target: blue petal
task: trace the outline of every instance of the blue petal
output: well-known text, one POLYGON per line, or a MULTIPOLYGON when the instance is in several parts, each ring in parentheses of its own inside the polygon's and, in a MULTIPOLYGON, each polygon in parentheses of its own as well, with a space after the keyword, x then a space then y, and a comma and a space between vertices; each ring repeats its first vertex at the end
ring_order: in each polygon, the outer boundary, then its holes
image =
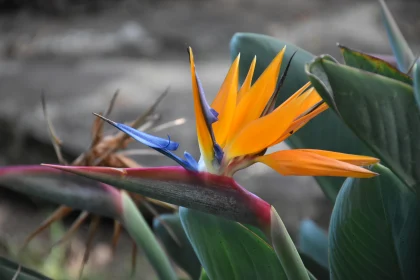
POLYGON ((176 150, 179 146, 179 144, 170 140, 168 135, 169 140, 153 136, 148 134, 137 130, 126 125, 114 122, 108 119, 97 114, 94 114, 101 118, 105 121, 124 132, 136 140, 150 147, 175 161, 183 167, 188 170, 198 172, 198 165, 194 158, 190 154, 186 152, 184 153, 186 160, 181 158, 170 151, 176 150))
POLYGON ((211 108, 206 99, 205 96, 204 90, 201 82, 199 78, 197 73, 195 73, 197 81, 197 86, 199 91, 201 104, 203 108, 204 116, 205 114, 206 122, 209 124, 211 124, 217 121, 218 119, 218 115, 219 115, 217 111, 211 108))
POLYGON ((191 154, 185 151, 184 153, 184 157, 189 164, 191 166, 195 168, 195 170, 198 170, 198 163, 191 154))
POLYGON ((217 119, 219 114, 215 109, 211 108, 210 107, 210 112, 213 114, 216 119, 216 121, 219 120, 217 119))
POLYGON ((175 150, 179 147, 179 143, 171 141, 169 137, 166 139, 150 135, 144 132, 138 131, 138 130, 126 125, 118 123, 113 123, 113 125, 133 138, 138 141, 152 148, 161 149, 165 149, 170 151, 174 151, 175 150))
POLYGON ((200 96, 201 105, 205 116, 205 119, 207 127, 212 139, 213 145, 214 154, 218 164, 220 164, 222 160, 223 156, 223 152, 221 148, 216 142, 216 141, 212 127, 212 122, 213 124, 217 120, 218 112, 210 107, 207 102, 205 98, 204 93, 201 82, 197 74, 196 72, 196 74, 197 84, 200 96))
POLYGON ((183 155, 188 154, 187 159, 188 160, 185 160, 176 155, 170 151, 169 151, 165 149, 153 148, 154 149, 159 152, 170 158, 175 161, 184 168, 190 171, 198 172, 198 165, 196 161, 194 160, 192 156, 186 152, 183 155), (189 155, 190 157, 189 159, 188 157, 189 155), (192 158, 192 162, 191 160, 192 158))
POLYGON ((223 158, 224 153, 222 148, 217 144, 215 144, 214 147, 214 153, 217 160, 220 165, 223 158))

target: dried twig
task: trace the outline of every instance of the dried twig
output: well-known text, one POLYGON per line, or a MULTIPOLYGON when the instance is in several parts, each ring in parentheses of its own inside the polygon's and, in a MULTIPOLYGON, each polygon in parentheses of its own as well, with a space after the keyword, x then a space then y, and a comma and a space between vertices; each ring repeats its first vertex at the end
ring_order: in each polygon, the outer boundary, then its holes
POLYGON ((53 223, 61 219, 71 213, 72 209, 69 207, 62 205, 41 223, 41 225, 37 228, 25 239, 23 244, 19 252, 19 256, 20 255, 32 239, 37 235, 47 228, 53 223))
POLYGON ((90 225, 86 242, 86 246, 85 250, 81 267, 79 271, 79 275, 78 279, 80 280, 82 277, 83 271, 86 264, 89 258, 90 254, 91 248, 93 244, 94 237, 97 231, 99 224, 100 220, 100 216, 94 216, 90 224, 90 225))
POLYGON ((43 109, 44 117, 47 123, 49 135, 50 135, 51 141, 56 154, 59 162, 61 164, 67 165, 67 163, 62 154, 61 147, 62 141, 58 138, 51 120, 49 118, 46 106, 46 102, 44 92, 41 96, 42 107, 43 109))
POLYGON ((71 226, 63 236, 50 247, 54 247, 64 243, 70 239, 80 227, 84 221, 88 218, 89 214, 87 211, 83 211, 79 216, 73 223, 71 226))

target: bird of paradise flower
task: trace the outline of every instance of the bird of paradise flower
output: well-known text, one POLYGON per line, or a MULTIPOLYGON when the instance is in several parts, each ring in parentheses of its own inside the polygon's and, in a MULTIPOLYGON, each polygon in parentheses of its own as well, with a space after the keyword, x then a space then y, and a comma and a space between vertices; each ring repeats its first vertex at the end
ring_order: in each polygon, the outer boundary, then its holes
POLYGON ((182 158, 174 153, 179 147, 179 143, 142 132, 125 125, 97 115, 126 134, 177 162, 182 167, 126 168, 46 165, 100 181, 118 188, 124 189, 170 203, 218 215, 232 220, 257 226, 267 235, 282 262, 283 254, 279 249, 294 257, 297 265, 291 267, 285 274, 293 274, 292 270, 303 272, 303 280, 307 275, 294 247, 290 245, 290 238, 278 214, 270 204, 241 187, 232 178, 236 172, 258 162, 264 163, 282 175, 313 176, 331 176, 368 178, 378 175, 363 167, 377 163, 378 158, 312 149, 302 149, 282 150, 266 155, 267 149, 283 141, 300 129, 313 118, 329 108, 313 87, 308 82, 276 108, 275 103, 290 64, 290 60, 278 84, 278 79, 286 47, 281 50, 257 80, 252 84, 256 58, 252 62, 242 86, 238 88, 238 78, 240 55, 233 62, 219 91, 211 105, 207 103, 201 83, 196 71, 192 49, 188 48, 189 54, 197 135, 201 156, 198 161, 186 151, 182 158))
POLYGON ((196 121, 196 128, 201 157, 198 162, 188 153, 184 152, 184 159, 173 153, 180 145, 170 139, 164 139, 141 132, 126 125, 114 122, 104 117, 107 122, 129 135, 138 141, 162 153, 175 161, 187 170, 198 172, 204 172, 231 177, 237 171, 258 162, 264 163, 282 175, 315 176, 334 176, 368 178, 377 174, 362 167, 379 162, 377 158, 313 149, 302 149, 282 150, 269 154, 265 154, 267 149, 285 140, 316 116, 328 109, 327 105, 321 98, 309 82, 302 87, 279 106, 275 109, 275 103, 284 77, 277 83, 284 54, 285 48, 276 56, 255 83, 251 85, 256 62, 256 57, 252 62, 247 75, 242 86, 238 89, 238 77, 240 54, 234 61, 216 97, 211 105, 207 103, 201 82, 196 72, 192 48, 189 52, 192 80, 192 88, 196 121))
POLYGON ((172 140, 157 137, 97 115, 126 134, 177 162, 182 167, 127 168, 45 165, 91 178, 124 189, 170 203, 204 211, 238 221, 256 225, 266 231, 271 229, 272 208, 269 204, 241 187, 231 178, 237 171, 259 162, 267 165, 282 175, 311 176, 331 176, 368 178, 378 175, 363 167, 379 162, 378 158, 314 149, 300 149, 282 150, 266 155, 267 149, 283 141, 300 129, 313 118, 329 108, 309 82, 304 85, 277 108, 275 103, 290 65, 291 59, 278 83, 278 78, 286 46, 276 56, 257 80, 252 84, 256 58, 254 58, 242 86, 238 88, 239 54, 233 62, 217 95, 211 105, 207 103, 202 85, 196 70, 192 48, 188 49, 191 70, 192 86, 197 135, 201 156, 198 161, 186 151, 182 158, 174 153, 180 144, 172 140), (226 203, 215 198, 222 198, 230 195, 233 200, 226 203), (195 194, 184 195, 190 191, 195 194))

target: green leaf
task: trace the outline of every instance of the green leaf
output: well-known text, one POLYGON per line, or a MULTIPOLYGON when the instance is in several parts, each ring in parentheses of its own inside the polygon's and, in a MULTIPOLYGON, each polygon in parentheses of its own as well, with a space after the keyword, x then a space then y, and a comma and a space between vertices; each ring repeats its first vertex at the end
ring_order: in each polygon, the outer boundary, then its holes
MULTIPOLYGON (((282 74, 294 50, 298 50, 292 61, 288 74, 281 89, 277 104, 281 103, 309 81, 304 68, 305 64, 313 59, 313 55, 291 44, 286 43, 269 36, 259 34, 247 33, 238 33, 233 36, 230 43, 231 57, 233 60, 239 52, 241 53, 240 68, 240 83, 244 80, 251 62, 256 54, 257 60, 254 76, 254 80, 260 75, 279 51, 287 44, 281 71, 282 74)), ((350 129, 343 125, 340 119, 329 109, 312 120, 301 129, 289 138, 286 143, 293 148, 308 148, 328 150, 346 153, 355 154, 372 155, 371 151, 358 138, 350 129)), ((345 178, 333 177, 314 177, 326 195, 327 195, 333 202, 345 178)))
POLYGON ((311 274, 310 275, 311 279, 323 280, 327 280, 330 279, 330 275, 328 267, 326 267, 320 264, 311 257, 305 254, 306 253, 299 252, 301 258, 304 264, 307 269, 311 274))
POLYGON ((386 62, 395 68, 396 67, 398 67, 396 59, 394 55, 382 54, 374 53, 370 53, 367 55, 369 55, 384 61, 386 62))
POLYGON ((319 57, 305 67, 312 82, 318 92, 331 107, 336 107, 336 113, 340 115, 344 121, 404 183, 413 190, 420 188, 419 182, 420 178, 419 166, 420 162, 420 113, 414 100, 413 87, 399 81, 333 62, 327 57, 319 57))
POLYGON ((406 74, 414 60, 414 56, 408 44, 388 8, 384 0, 379 0, 381 6, 381 10, 383 19, 391 46, 394 54, 397 60, 398 67, 403 73, 404 71, 406 74))
POLYGON ((180 210, 180 215, 183 227, 202 265, 210 279, 224 280, 269 279, 287 279, 284 271, 272 247, 251 230, 239 223, 226 220, 218 217, 182 207, 180 210))
POLYGON ((125 228, 133 239, 144 252, 150 262, 161 280, 172 280, 177 279, 177 276, 173 269, 167 256, 161 247, 155 236, 144 219, 138 208, 127 193, 123 191, 122 194, 122 206, 123 212, 121 220, 125 228))
MULTIPOLYGON (((5 258, 0 256, 0 279, 11 280, 15 278, 12 277, 14 277, 19 269, 19 265, 5 258)), ((20 267, 20 271, 15 279, 17 280, 51 280, 51 279, 39 273, 24 267, 20 267)))
POLYGON ((190 275, 192 279, 199 279, 201 271, 201 265, 188 239, 182 226, 179 214, 165 214, 158 217, 160 218, 155 218, 153 223, 154 229, 156 234, 163 244, 167 252, 171 257, 173 261, 183 269, 190 275), (173 231, 179 241, 179 244, 175 241, 166 228, 163 223, 173 231))
POLYGON ((119 217, 120 213, 119 200, 120 202, 120 192, 112 187, 107 185, 90 180, 51 168, 37 165, 31 166, 9 166, 0 168, 0 187, 5 187, 12 190, 26 195, 33 196, 58 204, 63 204, 72 208, 83 210, 103 216, 114 218, 119 217))
POLYGON ((210 279, 207 275, 206 271, 203 269, 202 268, 201 274, 199 279, 202 280, 210 280, 210 279))
POLYGON ((413 75, 414 85, 413 83, 414 90, 414 94, 418 109, 420 110, 420 60, 418 60, 413 67, 413 75))
POLYGON ((271 210, 271 217, 270 234, 271 242, 276 253, 284 269, 288 279, 295 279, 308 280, 311 278, 307 271, 299 254, 296 247, 293 242, 282 220, 275 209, 272 205, 271 210))
POLYGON ((305 220, 301 222, 299 233, 299 242, 298 240, 299 247, 299 251, 309 256, 323 266, 328 268, 328 238, 326 232, 317 226, 313 221, 309 220, 305 220))
POLYGON ((376 165, 373 170, 381 175, 371 179, 356 179, 350 178, 346 180, 337 198, 331 219, 329 238, 329 244, 330 268, 332 279, 418 279, 419 275, 418 267, 420 263, 420 212, 419 204, 416 196, 406 188, 399 178, 384 166, 376 165))
POLYGON ((388 77, 394 79, 401 81, 410 85, 412 85, 413 81, 411 77, 406 74, 401 72, 396 68, 387 62, 378 58, 349 48, 341 45, 339 45, 342 54, 346 65, 388 77))

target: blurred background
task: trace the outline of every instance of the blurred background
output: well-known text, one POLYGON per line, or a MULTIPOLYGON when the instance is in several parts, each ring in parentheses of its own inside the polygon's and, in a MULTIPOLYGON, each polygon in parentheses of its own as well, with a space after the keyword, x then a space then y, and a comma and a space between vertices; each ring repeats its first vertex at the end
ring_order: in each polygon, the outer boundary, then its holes
MULTIPOLYGON (((137 0, 0 0, 0 165, 20 164, 57 163, 56 156, 50 142, 40 100, 41 94, 45 93, 49 114, 63 143, 64 152, 70 160, 89 147, 94 112, 104 111, 115 90, 121 90, 110 119, 121 122, 132 120, 147 109, 166 88, 170 87, 169 93, 158 108, 162 123, 184 116, 188 121, 181 127, 160 131, 160 137, 170 133, 172 139, 181 143, 180 150, 187 150, 198 157, 188 59, 186 49, 189 45, 194 49, 197 67, 209 101, 214 97, 229 67, 229 40, 235 32, 254 32, 268 34, 317 54, 329 53, 341 61, 336 43, 372 53, 390 54, 391 52, 381 20, 377 1, 329 0, 137 0)), ((291 234, 295 236, 301 220, 309 217, 327 229, 332 206, 311 177, 283 177, 260 164, 238 173, 236 178, 245 187, 275 205, 291 234)), ((0 188, 0 241, 8 247, 16 247, 47 215, 53 206, 42 201, 22 196, 0 188)), ((122 240, 115 259, 111 258, 109 243, 113 225, 110 221, 102 225, 86 270, 101 275, 91 279, 125 279, 124 273, 130 265, 130 242, 126 235, 122 240)), ((414 52, 420 50, 420 1, 386 1, 414 52)), ((84 238, 88 227, 86 223, 72 243, 72 258, 66 262, 66 269, 77 272, 83 254, 84 238)), ((139 249, 137 279, 154 279, 153 271, 139 249)), ((161 157, 142 156, 135 159, 143 165, 155 166, 173 163, 161 157)), ((34 241, 39 248, 48 243, 51 232, 47 231, 34 241)), ((68 226, 77 215, 64 220, 64 226, 68 226)), ((106 126, 109 132, 116 132, 110 126, 106 126)), ((6 254, 7 249, 0 249, 0 254, 6 254)), ((285 144, 275 149, 286 149, 285 144)))

